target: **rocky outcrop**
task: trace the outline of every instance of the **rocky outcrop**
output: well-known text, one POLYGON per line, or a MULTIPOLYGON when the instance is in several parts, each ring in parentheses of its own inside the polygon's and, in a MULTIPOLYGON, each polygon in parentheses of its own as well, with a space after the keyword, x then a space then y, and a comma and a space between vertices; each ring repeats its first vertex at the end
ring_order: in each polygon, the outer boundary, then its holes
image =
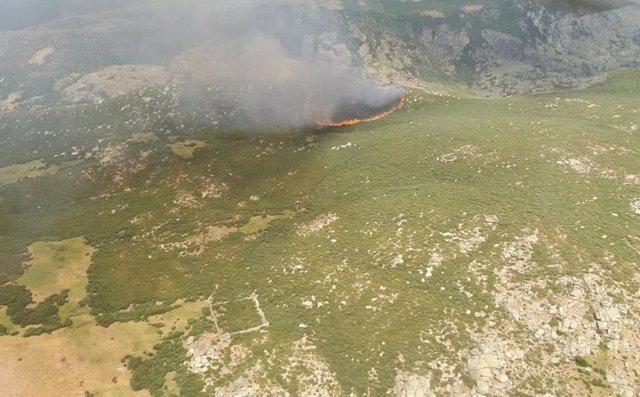
MULTIPOLYGON (((636 21, 640 18, 640 7, 634 6, 619 9, 590 13, 569 12, 539 1, 517 0, 509 2, 497 2, 471 13, 460 12, 457 16, 449 14, 437 19, 425 14, 422 24, 413 24, 403 36, 391 34, 366 18, 350 19, 350 32, 364 65, 385 65, 385 69, 413 77, 446 76, 451 80, 466 82, 483 93, 499 95, 547 91, 590 84, 596 76, 618 68, 640 66, 640 29, 636 21), (392 51, 384 51, 384 42, 391 44, 392 51), (384 62, 391 58, 397 62, 384 62)), ((398 25, 398 29, 408 29, 405 25, 398 25)), ((399 24, 390 19, 387 24, 399 24)))
POLYGON ((421 89, 425 87, 425 82, 416 75, 415 70, 416 66, 411 51, 408 47, 409 43, 403 41, 389 32, 383 32, 379 34, 371 34, 370 30, 376 23, 367 19, 359 21, 348 23, 348 32, 347 36, 356 50, 352 52, 350 64, 356 65, 370 78, 382 84, 399 85, 421 89))
POLYGON ((396 397, 435 397, 435 394, 431 390, 430 382, 429 378, 412 373, 403 371, 400 371, 395 378, 394 391, 396 397))
POLYGON ((60 82, 55 86, 62 90, 62 97, 64 101, 72 103, 100 103, 107 99, 134 92, 146 87, 161 86, 169 84, 171 79, 169 74, 162 66, 150 65, 124 65, 120 66, 111 66, 83 76, 76 81, 63 88, 65 82, 60 82))
POLYGON ((639 356, 636 352, 640 346, 636 331, 639 323, 635 313, 635 298, 622 288, 611 284, 595 274, 588 274, 580 277, 563 276, 554 281, 544 280, 529 282, 512 278, 517 274, 525 274, 536 267, 529 253, 543 242, 542 238, 535 239, 525 236, 504 247, 502 258, 507 264, 498 275, 499 282, 496 286, 495 298, 498 305, 506 310, 510 318, 500 322, 506 333, 493 335, 487 330, 483 331, 477 347, 467 354, 467 369, 475 384, 475 388, 478 393, 498 396, 507 395, 530 377, 566 379, 566 371, 575 371, 575 364, 567 366, 579 357, 586 373, 592 370, 583 358, 606 355, 608 361, 605 380, 618 395, 633 396, 640 392, 634 381, 639 356), (518 343, 522 350, 510 349, 507 336, 521 327, 527 330, 518 343), (535 289, 548 291, 545 297, 537 296, 535 289), (554 285, 557 292, 551 292, 554 285), (508 379, 500 376, 508 374, 508 379))
POLYGON ((22 96, 22 92, 16 92, 10 93, 7 97, 0 101, 0 112, 10 112, 16 110, 16 109, 20 103, 20 100, 22 96))
POLYGON ((500 34, 486 31, 481 34, 491 50, 480 50, 477 66, 480 70, 474 83, 477 87, 496 93, 515 93, 533 91, 549 91, 554 89, 577 86, 588 83, 593 76, 626 66, 633 66, 637 61, 640 51, 639 33, 637 21, 640 16, 640 10, 634 7, 597 13, 581 14, 560 12, 539 2, 521 1, 515 3, 515 10, 520 13, 519 24, 522 30, 518 33, 500 34))
POLYGON ((464 55, 465 48, 470 45, 471 41, 468 31, 455 29, 446 24, 438 26, 426 26, 423 30, 419 32, 418 41, 420 45, 421 57, 425 62, 425 67, 442 72, 452 77, 456 75, 456 64, 461 60, 464 55))
POLYGON ((500 341, 494 341, 481 344, 470 352, 467 361, 467 369, 471 377, 476 383, 476 389, 478 393, 485 395, 497 391, 503 392, 512 387, 512 383, 506 373, 508 363, 520 361, 524 356, 524 352, 517 348, 510 348, 507 343, 500 341))

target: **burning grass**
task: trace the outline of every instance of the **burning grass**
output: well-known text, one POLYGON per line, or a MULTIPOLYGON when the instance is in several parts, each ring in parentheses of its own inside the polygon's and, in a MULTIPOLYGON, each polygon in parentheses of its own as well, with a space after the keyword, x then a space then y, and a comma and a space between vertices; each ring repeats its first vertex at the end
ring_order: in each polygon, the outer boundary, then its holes
POLYGON ((344 127, 366 122, 377 121, 400 109, 404 101, 405 94, 402 89, 390 87, 355 86, 352 93, 348 88, 337 97, 332 94, 328 96, 309 96, 306 101, 305 106, 308 115, 317 126, 324 127, 344 127))

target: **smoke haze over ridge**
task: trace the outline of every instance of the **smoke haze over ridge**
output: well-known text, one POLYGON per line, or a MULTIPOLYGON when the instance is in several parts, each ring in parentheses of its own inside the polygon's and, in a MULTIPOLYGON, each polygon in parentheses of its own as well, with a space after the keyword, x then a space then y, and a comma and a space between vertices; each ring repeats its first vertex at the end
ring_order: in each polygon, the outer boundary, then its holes
MULTIPOLYGON (((624 44, 633 44, 633 31, 626 27, 639 8, 609 11, 631 3, 625 0, 562 0, 558 2, 519 0, 506 2, 520 17, 519 25, 538 29, 537 33, 505 29, 495 17, 502 5, 488 6, 459 26, 444 18, 431 18, 410 10, 400 16, 374 0, 357 4, 345 3, 343 10, 319 1, 278 0, 213 1, 195 0, 51 0, 48 7, 41 7, 44 0, 0 0, 0 72, 20 69, 18 78, 0 83, 0 100, 22 93, 22 109, 28 108, 28 98, 36 98, 44 106, 89 102, 110 98, 100 93, 126 93, 125 87, 139 87, 155 81, 159 87, 167 86, 175 93, 181 108, 206 124, 225 121, 241 121, 252 129, 262 124, 297 128, 310 123, 301 105, 310 94, 318 100, 325 93, 337 103, 345 92, 373 92, 367 76, 388 85, 399 85, 421 89, 433 82, 475 84, 481 90, 508 93, 576 86, 592 77, 617 67, 637 64, 632 50, 623 49, 624 44), (610 23, 621 23, 623 33, 609 37, 597 32, 610 23), (101 87, 122 77, 120 66, 129 67, 133 69, 115 89, 101 87), (609 51, 594 39, 596 35, 615 44, 609 51), (376 12, 388 12, 391 19, 373 20, 376 12), (594 27, 593 32, 577 30, 583 25, 594 27), (97 95, 86 93, 93 85, 98 86, 97 95), (457 30, 447 35, 440 25, 457 30), (21 84, 32 76, 39 81, 34 83, 21 84), (46 85, 62 95, 45 91, 46 85), (23 18, 8 18, 20 14, 23 18)), ((412 8, 431 5, 425 2, 405 6, 412 8)), ((451 14, 452 21, 460 16, 451 14)))
MULTIPOLYGON (((211 1, 197 0, 143 0, 126 3, 115 0, 107 2, 54 1, 49 8, 32 7, 30 15, 27 4, 19 5, 11 1, 1 6, 0 10, 14 10, 5 14, 22 15, 25 23, 30 21, 37 25, 30 28, 37 32, 70 32, 95 36, 98 64, 110 65, 145 64, 161 65, 167 69, 183 110, 190 111, 204 123, 225 119, 229 121, 239 120, 253 128, 261 124, 286 127, 302 127, 313 124, 304 110, 304 100, 310 95, 325 95, 327 100, 337 103, 344 92, 352 87, 368 86, 368 94, 376 91, 358 71, 330 63, 317 52, 318 35, 337 24, 334 14, 313 2, 249 0, 236 1, 224 0, 211 1), (52 21, 46 19, 56 14, 52 21)), ((382 90, 379 96, 390 91, 382 90)), ((4 29, 7 21, 2 20, 4 29)))

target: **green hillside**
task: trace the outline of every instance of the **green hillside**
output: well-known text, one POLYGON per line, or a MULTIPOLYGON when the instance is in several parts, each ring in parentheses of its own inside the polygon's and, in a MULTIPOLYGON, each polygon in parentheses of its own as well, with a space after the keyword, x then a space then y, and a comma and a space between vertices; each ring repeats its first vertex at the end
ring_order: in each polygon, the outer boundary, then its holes
MULTIPOLYGON (((138 118, 135 96, 73 111, 84 123, 71 129, 65 126, 66 110, 17 115, 0 125, 2 168, 41 159, 40 168, 0 185, 0 277, 9 282, 17 280, 29 245, 37 241, 59 241, 81 236, 96 250, 88 275, 87 307, 100 326, 123 321, 145 321, 184 302, 211 298, 217 318, 205 309, 182 334, 165 332, 152 354, 129 358, 133 388, 148 388, 155 395, 169 395, 169 388, 195 396, 210 378, 210 390, 225 386, 243 374, 266 390, 282 388, 297 396, 315 381, 334 395, 383 395, 392 388, 399 370, 427 376, 438 395, 448 390, 466 391, 486 381, 471 364, 475 348, 491 341, 496 352, 505 345, 522 352, 517 361, 505 358, 499 368, 512 395, 591 393, 609 395, 610 383, 602 371, 617 371, 625 352, 616 349, 600 323, 597 343, 587 342, 586 364, 602 372, 583 370, 565 345, 567 338, 597 322, 601 292, 632 323, 639 308, 633 299, 640 281, 635 275, 640 247, 639 71, 627 70, 588 90, 496 99, 467 99, 411 93, 403 109, 380 121, 342 129, 269 135, 192 127, 179 128, 138 118), (269 324, 255 331, 232 335, 222 363, 206 370, 202 379, 185 370, 188 340, 214 331, 214 317, 219 327, 232 332, 262 325, 258 305, 269 324), (598 284, 579 326, 569 333, 562 326, 567 315, 547 308, 532 319, 530 307, 562 305, 576 280, 598 284), (188 140, 201 142, 190 159, 175 155, 168 145, 188 140), (134 133, 153 132, 158 139, 131 139, 134 133), (557 334, 553 337, 537 337, 536 327, 557 334), (130 100, 128 111, 111 113, 130 100), (302 339, 315 348, 300 348, 302 339)), ((640 381, 630 368, 624 375, 630 383, 640 381)), ((639 343, 618 333, 617 340, 639 343)), ((162 100, 145 105, 162 109, 162 100)))

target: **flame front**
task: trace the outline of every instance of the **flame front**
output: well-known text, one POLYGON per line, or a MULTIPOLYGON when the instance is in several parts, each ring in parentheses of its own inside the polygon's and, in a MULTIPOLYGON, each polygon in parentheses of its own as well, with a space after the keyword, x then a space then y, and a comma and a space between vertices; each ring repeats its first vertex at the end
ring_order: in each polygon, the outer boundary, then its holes
POLYGON ((402 107, 404 100, 404 95, 402 95, 396 105, 385 111, 367 118, 356 118, 339 121, 325 120, 320 117, 313 111, 311 103, 311 95, 307 99, 305 105, 306 110, 309 115, 316 124, 321 127, 343 127, 355 125, 361 123, 379 120, 389 115, 402 107))

